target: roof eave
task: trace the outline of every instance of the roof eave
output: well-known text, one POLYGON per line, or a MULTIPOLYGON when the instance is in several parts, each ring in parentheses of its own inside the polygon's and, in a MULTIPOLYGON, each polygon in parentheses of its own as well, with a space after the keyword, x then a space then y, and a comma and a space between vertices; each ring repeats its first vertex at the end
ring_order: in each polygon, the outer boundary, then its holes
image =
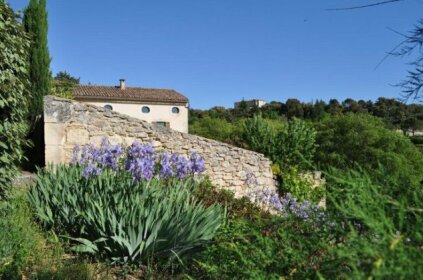
POLYGON ((108 97, 100 96, 102 97, 94 96, 75 96, 74 94, 74 99, 77 101, 87 101, 108 102, 126 103, 147 104, 153 104, 172 105, 176 104, 181 105, 185 105, 189 103, 189 100, 184 101, 180 100, 158 100, 138 99, 122 98, 112 97, 108 97))

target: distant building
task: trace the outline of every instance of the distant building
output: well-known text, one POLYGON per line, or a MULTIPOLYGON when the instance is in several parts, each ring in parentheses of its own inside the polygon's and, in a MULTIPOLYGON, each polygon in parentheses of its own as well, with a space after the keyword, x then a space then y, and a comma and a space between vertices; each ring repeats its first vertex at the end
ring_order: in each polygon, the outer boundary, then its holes
POLYGON ((244 100, 237 102, 234 103, 234 107, 235 109, 239 108, 242 103, 244 103, 245 104, 247 108, 252 108, 257 107, 255 108, 260 108, 266 104, 266 101, 257 99, 254 99, 250 100, 244 100))
POLYGON ((160 127, 167 127, 181 132, 188 133, 188 98, 174 90, 170 89, 156 89, 137 87, 126 87, 125 80, 121 79, 119 86, 76 85, 73 89, 74 100, 102 107, 107 110, 111 110, 137 118, 151 123, 160 127))

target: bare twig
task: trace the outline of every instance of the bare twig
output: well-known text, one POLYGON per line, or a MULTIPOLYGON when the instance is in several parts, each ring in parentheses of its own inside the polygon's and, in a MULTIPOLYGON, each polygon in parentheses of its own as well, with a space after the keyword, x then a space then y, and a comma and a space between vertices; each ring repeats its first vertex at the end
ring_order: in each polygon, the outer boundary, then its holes
POLYGON ((400 47, 407 42, 407 38, 406 40, 404 40, 398 44, 387 53, 386 54, 379 62, 375 67, 374 70, 375 70, 390 56, 400 47))
POLYGON ((325 9, 328 11, 335 11, 350 10, 366 8, 376 6, 392 3, 396 2, 405 1, 403 0, 386 0, 388 1, 383 1, 375 3, 359 6, 348 7, 344 8, 339 8, 325 9))

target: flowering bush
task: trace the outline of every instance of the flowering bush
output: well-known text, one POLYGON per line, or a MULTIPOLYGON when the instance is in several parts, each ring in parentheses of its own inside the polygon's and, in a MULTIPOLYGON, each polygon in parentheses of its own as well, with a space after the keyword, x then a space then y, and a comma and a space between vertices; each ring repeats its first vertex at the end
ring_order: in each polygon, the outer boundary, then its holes
POLYGON ((167 179, 175 177, 179 179, 183 179, 188 176, 196 174, 200 174, 205 171, 204 158, 198 156, 196 152, 191 153, 188 158, 179 154, 173 154, 166 152, 160 154, 155 151, 151 143, 143 144, 136 142, 126 149, 120 145, 111 145, 105 137, 98 148, 93 145, 75 146, 71 164, 77 164, 84 167, 83 177, 97 176, 105 169, 111 170, 117 172, 128 172, 136 182, 143 180, 151 180, 154 176, 158 176, 163 179, 167 179))
POLYGON ((155 258, 171 259, 189 257, 192 249, 200 247, 212 239, 215 233, 224 220, 224 211, 220 205, 214 204, 205 207, 202 202, 195 198, 192 194, 199 184, 196 180, 189 178, 183 181, 165 181, 159 177, 155 177, 150 180, 135 181, 129 172, 120 172, 113 174, 109 168, 97 176, 83 177, 84 167, 77 165, 68 165, 39 171, 37 183, 29 190, 29 200, 38 218, 46 228, 52 229, 59 233, 70 237, 77 244, 72 248, 79 252, 94 254, 97 258, 108 259, 118 263, 125 262, 142 263, 155 258))
MULTIPOLYGON (((323 219, 324 215, 322 209, 318 205, 310 203, 307 199, 301 202, 295 197, 291 193, 287 193, 281 198, 278 193, 266 189, 261 191, 254 191, 249 194, 250 199, 255 203, 259 205, 272 212, 278 213, 283 215, 292 214, 297 217, 305 220, 311 218, 323 219)), ((249 170, 246 176, 245 184, 250 187, 258 184, 257 180, 253 173, 249 170)))
POLYGON ((284 215, 292 214, 297 217, 306 220, 310 218, 317 219, 321 219, 324 217, 324 213, 321 208, 317 204, 313 204, 308 201, 299 202, 297 198, 293 197, 292 194, 288 193, 281 197, 276 193, 268 190, 258 191, 250 193, 250 196, 253 201, 263 206, 272 212, 275 212, 279 214, 284 215))
POLYGON ((192 195, 199 183, 192 175, 204 172, 204 159, 193 152, 188 158, 181 155, 164 152, 160 154, 154 150, 151 143, 143 144, 136 142, 126 149, 120 145, 111 145, 107 139, 103 139, 100 146, 88 145, 75 147, 71 165, 58 166, 54 169, 39 170, 37 184, 29 191, 29 200, 38 218, 44 225, 68 236, 78 244, 73 248, 80 252, 90 253, 118 262, 135 262, 151 260, 151 258, 162 258, 173 259, 188 256, 191 249, 199 247, 210 241, 224 220, 224 212, 221 206, 214 204, 206 206, 192 195))

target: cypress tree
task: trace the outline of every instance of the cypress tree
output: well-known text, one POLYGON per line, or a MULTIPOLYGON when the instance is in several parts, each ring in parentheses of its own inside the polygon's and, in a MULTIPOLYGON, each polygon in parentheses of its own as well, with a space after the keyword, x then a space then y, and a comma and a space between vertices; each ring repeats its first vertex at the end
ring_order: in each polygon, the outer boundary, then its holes
POLYGON ((30 35, 32 39, 29 57, 30 66, 29 73, 29 77, 31 84, 31 93, 33 97, 29 108, 31 117, 34 121, 39 118, 43 111, 43 96, 50 94, 50 84, 51 78, 50 65, 51 57, 50 59, 47 43, 47 39, 48 27, 46 5, 46 0, 31 0, 27 8, 25 9, 23 21, 25 29, 30 35))
POLYGON ((50 64, 51 58, 50 59, 47 43, 47 37, 48 27, 46 5, 46 0, 31 0, 24 12, 23 22, 26 32, 31 36, 31 44, 29 54, 29 80, 31 84, 30 90, 31 98, 29 106, 29 116, 31 124, 30 132, 28 138, 33 144, 31 148, 25 151, 26 156, 28 159, 27 165, 23 167, 28 170, 34 170, 38 166, 42 166, 45 164, 44 149, 45 143, 44 139, 43 118, 43 96, 50 94, 51 80, 50 64))

